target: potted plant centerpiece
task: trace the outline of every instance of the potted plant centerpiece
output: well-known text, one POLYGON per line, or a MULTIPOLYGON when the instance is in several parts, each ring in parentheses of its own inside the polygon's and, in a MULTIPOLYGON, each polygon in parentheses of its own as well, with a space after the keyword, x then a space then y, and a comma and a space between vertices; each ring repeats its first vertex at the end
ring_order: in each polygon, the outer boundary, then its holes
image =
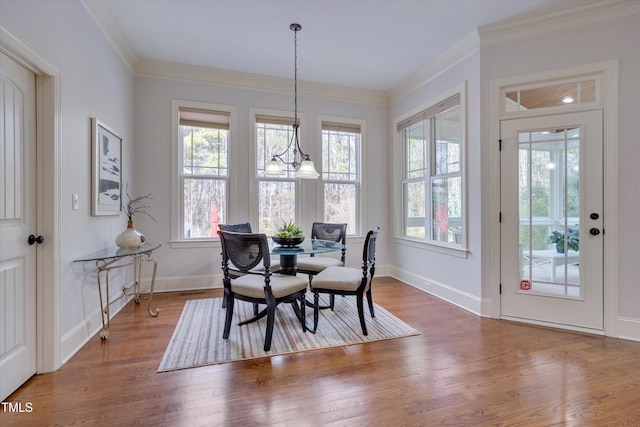
POLYGON ((143 203, 147 200, 152 200, 151 193, 134 198, 131 197, 128 192, 128 184, 125 191, 128 201, 126 205, 121 202, 122 209, 128 218, 127 229, 122 233, 116 237, 116 245, 122 248, 139 248, 146 240, 144 235, 135 229, 134 224, 134 216, 137 214, 144 214, 156 222, 155 218, 146 210, 151 207, 143 203))
POLYGON ((575 251, 579 251, 579 237, 577 232, 572 233, 572 229, 569 229, 568 235, 566 238, 565 234, 559 231, 553 231, 547 238, 547 244, 556 244, 556 251, 559 253, 564 253, 565 249, 565 238, 567 243, 567 248, 575 251))
POLYGON ((284 246, 296 246, 303 242, 304 240, 303 232, 300 226, 291 221, 283 221, 282 226, 278 228, 277 232, 274 234, 272 238, 275 243, 284 246))

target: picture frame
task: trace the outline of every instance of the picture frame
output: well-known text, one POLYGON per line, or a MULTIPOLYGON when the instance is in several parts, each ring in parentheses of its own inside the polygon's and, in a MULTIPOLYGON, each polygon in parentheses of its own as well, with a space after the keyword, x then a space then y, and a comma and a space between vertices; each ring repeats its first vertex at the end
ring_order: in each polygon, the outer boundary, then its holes
POLYGON ((96 118, 91 118, 92 132, 92 216, 119 215, 122 211, 122 138, 114 130, 96 118))

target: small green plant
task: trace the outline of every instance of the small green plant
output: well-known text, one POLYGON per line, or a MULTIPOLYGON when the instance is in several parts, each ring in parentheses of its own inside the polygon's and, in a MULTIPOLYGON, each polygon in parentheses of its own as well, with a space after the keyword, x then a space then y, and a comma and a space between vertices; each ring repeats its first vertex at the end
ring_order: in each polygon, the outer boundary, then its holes
POLYGON ((302 229, 296 224, 291 220, 289 221, 284 221, 281 227, 276 232, 275 236, 281 238, 285 238, 302 237, 303 233, 302 229))
MULTIPOLYGON (((565 236, 563 232, 557 231, 553 231, 547 238, 547 244, 555 244, 559 252, 564 252, 565 240, 565 236)), ((567 240, 567 248, 575 251, 579 251, 579 236, 569 233, 567 240)))

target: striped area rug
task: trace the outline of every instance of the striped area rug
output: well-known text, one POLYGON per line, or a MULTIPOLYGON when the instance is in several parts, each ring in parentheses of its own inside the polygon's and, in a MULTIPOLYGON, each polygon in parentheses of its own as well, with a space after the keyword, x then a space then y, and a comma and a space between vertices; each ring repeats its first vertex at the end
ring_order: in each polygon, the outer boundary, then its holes
MULTIPOLYGON (((363 336, 359 321, 354 297, 336 297, 335 311, 321 309, 317 334, 302 331, 301 326, 289 304, 278 305, 271 350, 267 352, 263 351, 266 317, 256 322, 238 327, 237 322, 253 317, 253 305, 242 301, 236 301, 234 309, 234 322, 231 327, 229 339, 222 339, 225 312, 221 298, 188 300, 161 362, 158 372, 161 372, 284 354, 329 347, 340 346, 416 335, 420 333, 406 324, 380 306, 375 305, 375 318, 371 318, 365 300, 365 313, 368 331, 368 336, 363 336)), ((313 325, 313 308, 306 308, 307 325, 313 325)))

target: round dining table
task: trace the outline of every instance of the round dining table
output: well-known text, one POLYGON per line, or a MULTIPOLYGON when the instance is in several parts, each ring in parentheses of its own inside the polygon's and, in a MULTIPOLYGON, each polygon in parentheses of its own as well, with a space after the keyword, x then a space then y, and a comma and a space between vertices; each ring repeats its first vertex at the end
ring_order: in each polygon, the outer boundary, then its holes
POLYGON ((271 255, 278 255, 280 258, 280 269, 279 273, 283 274, 294 275, 297 273, 297 257, 300 255, 311 255, 341 251, 344 247, 342 243, 328 240, 314 239, 306 239, 298 245, 294 246, 283 246, 275 243, 269 238, 270 250, 271 255))

